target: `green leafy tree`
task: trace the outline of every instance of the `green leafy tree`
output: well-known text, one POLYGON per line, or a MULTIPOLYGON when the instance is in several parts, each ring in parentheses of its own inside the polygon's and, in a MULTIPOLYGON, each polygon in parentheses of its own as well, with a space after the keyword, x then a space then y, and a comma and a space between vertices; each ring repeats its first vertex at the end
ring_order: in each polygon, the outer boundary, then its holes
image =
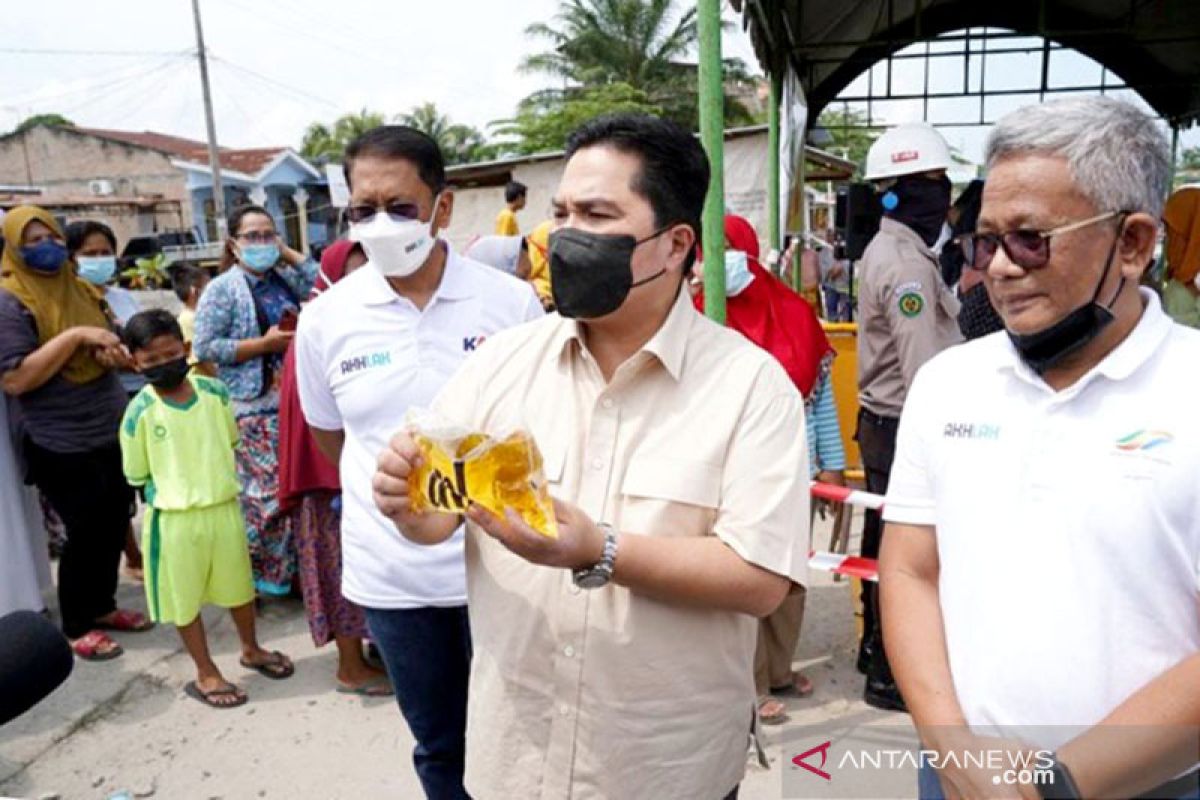
POLYGON ((434 103, 428 102, 413 108, 410 112, 396 116, 396 122, 415 128, 427 134, 437 142, 448 165, 477 162, 494 158, 497 152, 496 147, 488 143, 483 133, 471 126, 454 123, 449 116, 441 114, 434 103))
POLYGON ((825 108, 818 118, 817 125, 825 130, 831 138, 831 143, 821 145, 823 149, 852 161, 862 170, 865 166, 866 155, 872 144, 885 129, 883 125, 868 126, 868 118, 866 112, 853 107, 841 108, 825 108))
POLYGON ((497 135, 503 137, 500 147, 509 153, 528 154, 560 150, 564 148, 568 135, 586 121, 607 113, 625 112, 663 114, 662 108, 650 102, 645 93, 624 83, 614 83, 581 90, 565 96, 553 92, 536 94, 521 102, 515 118, 492 123, 497 135))
POLYGON ((75 123, 69 119, 57 113, 45 113, 31 116, 19 123, 13 131, 13 133, 20 133, 30 129, 39 125, 43 125, 53 127, 74 127, 75 123))
POLYGON ((318 163, 336 162, 341 160, 346 146, 351 141, 366 131, 386 123, 386 118, 383 114, 363 109, 359 112, 343 115, 331 124, 314 122, 307 128, 302 141, 300 153, 308 160, 318 163))
MULTIPOLYGON (((523 72, 543 75, 563 82, 568 86, 557 95, 545 91, 530 100, 545 106, 579 101, 579 92, 618 83, 642 93, 649 103, 660 108, 662 114, 695 130, 698 122, 698 68, 691 62, 698 39, 696 8, 691 4, 681 15, 676 13, 676 0, 563 0, 552 24, 536 23, 525 28, 529 37, 546 42, 550 49, 524 57, 518 66, 523 72)), ((745 106, 729 96, 726 100, 726 124, 745 124, 755 120, 745 106)), ((735 58, 723 62, 727 83, 750 79, 745 63, 735 58)))

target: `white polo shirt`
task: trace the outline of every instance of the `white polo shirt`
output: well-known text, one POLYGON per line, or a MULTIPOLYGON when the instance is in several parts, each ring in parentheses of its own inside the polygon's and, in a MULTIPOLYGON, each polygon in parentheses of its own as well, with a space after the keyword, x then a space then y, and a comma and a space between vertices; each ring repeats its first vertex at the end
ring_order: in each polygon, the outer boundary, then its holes
POLYGON ((463 605, 466 601, 462 530, 441 545, 423 546, 407 541, 377 509, 372 498, 371 482, 378 458, 412 406, 427 407, 462 362, 491 334, 544 315, 531 285, 450 251, 442 283, 423 311, 393 290, 379 271, 368 263, 311 302, 301 315, 295 343, 298 387, 304 414, 312 428, 344 431, 345 439, 339 470, 343 491, 342 538, 344 596, 363 607, 389 609, 463 605))
POLYGON ((1200 649, 1200 412, 1195 388, 1200 384, 1200 333, 1177 325, 1164 314, 1155 295, 1143 289, 1144 314, 1132 334, 1075 385, 1056 393, 1022 362, 1004 332, 942 352, 919 372, 904 409, 884 516, 886 521, 935 526, 940 564, 940 599, 953 684, 968 722, 975 728, 1019 729, 1032 744, 1055 749, 1101 719, 1148 682, 1200 649))

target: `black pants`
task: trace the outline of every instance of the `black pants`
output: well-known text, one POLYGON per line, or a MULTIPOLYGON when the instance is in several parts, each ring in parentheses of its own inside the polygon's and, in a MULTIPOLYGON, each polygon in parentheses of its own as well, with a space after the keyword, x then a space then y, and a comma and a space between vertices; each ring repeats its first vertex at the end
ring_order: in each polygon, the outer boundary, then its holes
MULTIPOLYGON (((864 466, 867 491, 876 494, 886 494, 894 456, 899 420, 873 414, 865 409, 860 409, 856 436, 864 466)), ((878 587, 876 583, 864 581, 862 591, 864 610, 864 625, 862 646, 870 655, 868 675, 872 679, 888 683, 893 681, 884 650, 878 603, 878 587)), ((878 511, 868 510, 865 515, 861 552, 862 557, 878 558, 883 532, 883 521, 878 511)))
POLYGON ((59 562, 58 595, 65 636, 78 638, 94 628, 96 619, 114 610, 119 564, 129 524, 129 507, 134 495, 123 475, 120 450, 117 443, 87 452, 63 454, 47 450, 27 440, 24 448, 30 477, 62 520, 66 531, 66 542, 59 562))

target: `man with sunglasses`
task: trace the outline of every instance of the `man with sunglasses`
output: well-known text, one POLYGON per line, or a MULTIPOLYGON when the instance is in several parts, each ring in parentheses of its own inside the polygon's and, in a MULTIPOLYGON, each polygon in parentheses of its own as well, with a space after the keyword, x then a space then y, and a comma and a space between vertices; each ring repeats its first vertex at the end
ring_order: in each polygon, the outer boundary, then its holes
POLYGON ((1200 735, 1200 421, 1193 403, 1200 334, 1173 323, 1139 281, 1153 256, 1170 170, 1169 148, 1156 122, 1128 103, 1090 96, 1023 108, 1000 120, 989 137, 981 215, 964 254, 978 271, 1007 329, 936 356, 918 375, 904 410, 886 509, 880 582, 889 657, 925 747, 943 756, 938 770, 922 769, 920 797, 1196 798, 1200 735), (1016 786, 994 770, 966 768, 962 753, 981 751, 1034 758, 1054 781, 1016 786))
MULTIPOLYGON (((948 146, 937 131, 926 124, 909 124, 888 130, 873 144, 868 154, 866 179, 876 184, 884 210, 879 230, 866 249, 858 266, 859 286, 858 374, 860 409, 856 436, 862 456, 868 491, 886 493, 901 410, 917 370, 935 354, 962 340, 956 321, 960 305, 941 279, 939 263, 933 248, 941 236, 950 206, 951 185, 945 170, 952 164, 948 146)), ((904 711, 904 703, 890 674, 883 644, 875 584, 868 583, 863 586, 864 626, 857 668, 866 674, 864 701, 877 708, 904 711)), ((877 511, 867 511, 860 553, 869 558, 878 557, 883 525, 877 511)))
POLYGON ((468 671, 472 652, 467 623, 462 530, 435 547, 422 547, 402 538, 373 504, 370 485, 376 457, 412 406, 427 407, 458 366, 490 335, 544 314, 529 284, 455 253, 437 234, 450 224, 454 196, 446 183, 443 158, 434 140, 417 130, 402 126, 381 126, 365 133, 347 147, 344 167, 351 196, 347 211, 351 239, 362 243, 369 262, 321 294, 302 312, 296 339, 297 380, 305 416, 319 446, 341 468, 343 595, 365 609, 369 629, 381 652, 402 711, 416 741, 414 764, 427 796, 441 800, 466 797, 462 783, 468 671))

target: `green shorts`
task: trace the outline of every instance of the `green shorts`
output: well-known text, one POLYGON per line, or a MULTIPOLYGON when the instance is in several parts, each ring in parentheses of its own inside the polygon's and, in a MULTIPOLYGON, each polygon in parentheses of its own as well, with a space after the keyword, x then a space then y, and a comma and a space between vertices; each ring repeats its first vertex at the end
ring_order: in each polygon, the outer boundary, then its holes
POLYGON ((145 559, 145 586, 149 611, 153 621, 183 626, 195 621, 204 603, 233 608, 250 603, 254 598, 251 564, 242 513, 237 498, 218 505, 180 511, 147 510, 144 521, 142 547, 145 559))

